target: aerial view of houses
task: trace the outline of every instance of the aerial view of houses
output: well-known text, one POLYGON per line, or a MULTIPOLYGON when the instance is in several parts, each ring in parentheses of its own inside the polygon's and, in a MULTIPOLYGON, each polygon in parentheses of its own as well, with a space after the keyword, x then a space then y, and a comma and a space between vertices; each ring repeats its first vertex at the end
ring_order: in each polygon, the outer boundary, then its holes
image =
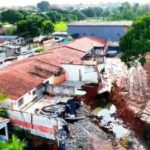
POLYGON ((34 0, 22 2, 18 0, 6 0, 0 4, 0 150, 150 150, 150 38, 150 4, 146 1, 139 2, 138 0, 131 1, 127 0, 114 1, 108 0, 104 2, 100 0, 86 1, 82 2, 78 0, 75 3, 68 0, 59 2, 53 1, 42 1, 34 0))

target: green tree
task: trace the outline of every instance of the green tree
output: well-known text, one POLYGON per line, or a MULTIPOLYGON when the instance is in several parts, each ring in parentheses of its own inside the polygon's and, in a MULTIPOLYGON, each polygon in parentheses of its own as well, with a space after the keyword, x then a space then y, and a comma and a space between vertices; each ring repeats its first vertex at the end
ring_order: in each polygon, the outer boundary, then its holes
POLYGON ((133 24, 131 28, 128 31, 120 40, 120 47, 121 49, 124 53, 122 57, 122 60, 128 64, 129 66, 135 59, 139 59, 143 64, 145 62, 143 57, 146 52, 150 51, 150 18, 150 14, 147 14, 137 19, 136 20, 133 24))
POLYGON ((103 11, 104 10, 100 7, 95 7, 96 18, 97 17, 102 17, 103 11))
POLYGON ((7 112, 5 108, 0 107, 0 117, 5 117, 3 118, 8 117, 7 112))
POLYGON ((8 35, 12 35, 16 34, 16 27, 14 26, 10 26, 8 27, 4 27, 4 33, 8 35))
MULTIPOLYGON (((75 10, 71 12, 72 16, 71 14, 72 17, 73 15, 76 16, 77 20, 82 20, 86 19, 86 17, 82 12, 78 10, 75 10)), ((73 20, 75 19, 71 17, 72 21, 73 20)))
POLYGON ((72 21, 72 15, 63 15, 63 20, 64 22, 68 22, 72 21))
POLYGON ((24 20, 17 23, 17 28, 16 30, 17 34, 27 38, 32 38, 40 35, 41 31, 40 24, 37 20, 27 19, 28 20, 24 20))
POLYGON ((42 29, 44 34, 48 34, 53 32, 54 31, 54 27, 53 23, 49 20, 46 20, 42 22, 42 29))
POLYGON ((96 17, 96 13, 94 8, 93 7, 89 7, 89 8, 84 9, 83 8, 82 13, 88 17, 96 17))
POLYGON ((17 137, 13 135, 11 140, 9 141, 0 141, 0 149, 3 150, 24 150, 24 149, 26 145, 24 141, 20 141, 17 137))
POLYGON ((108 17, 109 15, 110 17, 110 10, 109 9, 105 9, 105 11, 104 9, 102 15, 104 21, 104 18, 108 17))
POLYGON ((56 11, 51 11, 47 13, 47 15, 52 22, 55 23, 63 21, 62 20, 62 15, 56 11))
POLYGON ((12 9, 5 11, 1 13, 1 18, 2 22, 7 22, 13 24, 19 21, 24 19, 25 15, 24 17, 24 14, 17 10, 13 10, 12 9))
POLYGON ((48 1, 42 1, 37 4, 38 9, 42 12, 46 12, 49 11, 50 7, 50 5, 48 1))

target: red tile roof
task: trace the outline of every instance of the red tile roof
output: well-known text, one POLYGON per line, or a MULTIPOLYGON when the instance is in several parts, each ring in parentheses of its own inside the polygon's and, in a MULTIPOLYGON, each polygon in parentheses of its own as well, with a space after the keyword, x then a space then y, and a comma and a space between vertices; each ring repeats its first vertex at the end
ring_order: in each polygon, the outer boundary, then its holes
POLYGON ((0 72, 0 89, 4 90, 10 98, 15 100, 16 99, 23 95, 34 88, 39 85, 46 79, 50 77, 54 72, 58 72, 59 71, 59 67, 54 66, 50 64, 45 63, 35 59, 33 60, 23 61, 14 65, 12 65, 5 69, 1 71, 0 72))
POLYGON ((80 64, 82 63, 81 58, 87 53, 80 51, 64 46, 60 46, 62 47, 57 48, 59 47, 51 49, 49 52, 45 53, 42 54, 34 57, 35 58, 39 60, 46 61, 44 62, 49 62, 49 63, 54 65, 59 66, 63 63, 69 63, 80 64))
POLYGON ((64 63, 80 64, 82 63, 81 58, 94 46, 98 46, 102 47, 106 44, 104 40, 93 37, 85 37, 76 40, 68 44, 64 44, 62 45, 49 50, 48 52, 35 56, 26 59, 22 61, 18 61, 18 62, 7 67, 0 71, 0 89, 4 90, 12 100, 15 100, 22 96, 39 85, 43 83, 44 79, 45 80, 61 69, 61 64, 64 63))
POLYGON ((67 44, 66 45, 66 46, 76 49, 80 50, 87 53, 88 51, 94 47, 104 47, 106 43, 106 41, 102 39, 96 37, 90 36, 86 36, 88 37, 82 37, 78 39, 77 39, 74 41, 67 44))
POLYGON ((33 57, 27 58, 26 60, 20 61, 16 63, 11 65, 4 69, 0 71, 0 89, 4 90, 8 95, 11 99, 15 100, 36 87, 41 84, 44 80, 48 78, 55 73, 59 71, 60 71, 61 67, 60 68, 61 63, 75 63, 79 64, 81 63, 81 59, 85 54, 86 53, 77 50, 66 47, 58 47, 60 48, 55 48, 46 53, 41 54, 33 57))

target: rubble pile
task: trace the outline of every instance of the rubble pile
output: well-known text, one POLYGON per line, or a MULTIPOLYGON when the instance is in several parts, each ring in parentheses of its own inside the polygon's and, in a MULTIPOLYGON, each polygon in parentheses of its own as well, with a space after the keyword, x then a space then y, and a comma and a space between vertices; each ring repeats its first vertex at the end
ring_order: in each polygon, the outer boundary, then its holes
POLYGON ((106 133, 101 129, 93 122, 92 121, 90 111, 84 106, 83 106, 78 109, 77 114, 79 116, 85 116, 85 118, 74 122, 68 122, 68 124, 70 132, 70 138, 69 138, 65 141, 66 149, 69 150, 97 150, 98 147, 103 147, 109 150, 113 150, 112 144, 110 139, 108 138, 107 133, 106 133))

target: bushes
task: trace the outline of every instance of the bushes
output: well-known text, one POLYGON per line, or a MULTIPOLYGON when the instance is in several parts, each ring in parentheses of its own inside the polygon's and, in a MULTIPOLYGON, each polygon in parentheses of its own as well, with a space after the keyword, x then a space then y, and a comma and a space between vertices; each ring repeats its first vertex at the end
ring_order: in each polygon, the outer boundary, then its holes
POLYGON ((18 139, 15 135, 13 135, 11 140, 9 141, 1 141, 0 144, 0 149, 3 150, 24 150, 24 149, 26 145, 24 140, 22 141, 18 139))
POLYGON ((0 90, 0 102, 2 102, 7 98, 7 94, 2 90, 0 90))
POLYGON ((39 53, 43 51, 45 49, 41 48, 39 48, 34 51, 37 53, 39 53))

